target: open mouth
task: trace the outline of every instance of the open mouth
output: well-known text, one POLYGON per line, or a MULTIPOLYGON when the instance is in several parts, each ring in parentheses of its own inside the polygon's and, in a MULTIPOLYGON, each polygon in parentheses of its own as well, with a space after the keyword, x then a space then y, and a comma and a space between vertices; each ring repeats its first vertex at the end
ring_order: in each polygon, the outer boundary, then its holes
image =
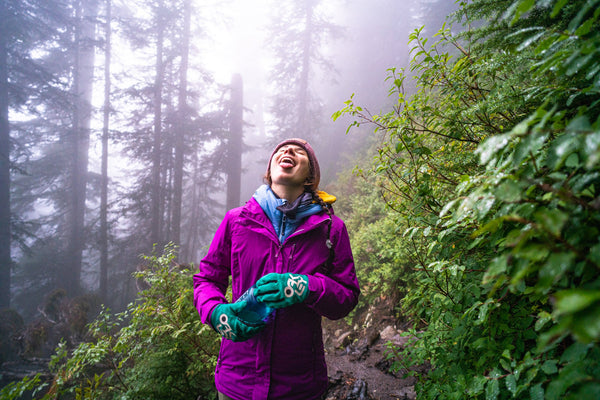
POLYGON ((291 168, 295 166, 295 164, 294 160, 290 157, 282 157, 279 161, 279 165, 283 168, 291 168))

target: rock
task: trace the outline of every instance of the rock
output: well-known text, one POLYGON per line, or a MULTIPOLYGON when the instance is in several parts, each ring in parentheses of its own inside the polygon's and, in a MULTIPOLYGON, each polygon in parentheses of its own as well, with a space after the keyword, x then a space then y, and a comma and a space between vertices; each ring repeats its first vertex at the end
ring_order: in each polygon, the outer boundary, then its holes
POLYGON ((382 340, 382 341, 386 342, 393 341, 393 339, 399 337, 399 334, 397 330, 391 326, 388 325, 381 331, 379 335, 382 340))
POLYGON ((416 399, 416 393, 414 389, 414 386, 407 386, 409 387, 404 387, 399 390, 392 393, 393 397, 395 397, 399 399, 408 400, 412 400, 416 399))
POLYGON ((349 400, 367 400, 367 383, 361 379, 357 379, 354 384, 351 391, 350 395, 346 398, 349 400))
POLYGON ((350 339, 349 337, 352 333, 352 331, 348 331, 338 335, 336 333, 336 337, 333 341, 334 348, 345 347, 349 345, 350 343, 350 339))
POLYGON ((369 333, 367 337, 367 345, 370 347, 372 347, 375 342, 380 338, 380 333, 375 331, 373 331, 369 333))

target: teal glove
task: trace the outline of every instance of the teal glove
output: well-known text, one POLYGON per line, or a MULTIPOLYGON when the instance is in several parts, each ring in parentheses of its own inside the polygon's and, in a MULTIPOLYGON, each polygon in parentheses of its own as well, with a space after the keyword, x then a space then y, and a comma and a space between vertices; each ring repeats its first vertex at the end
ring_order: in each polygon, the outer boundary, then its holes
POLYGON ((240 301, 242 302, 220 304, 214 308, 211 317, 211 323, 214 328, 221 336, 234 342, 239 342, 246 341, 260 332, 266 324, 264 324, 254 327, 247 325, 238 319, 237 315, 246 305, 246 301, 240 301))
POLYGON ((305 275, 286 273, 281 274, 277 273, 271 273, 264 276, 257 281, 254 293, 258 301, 263 303, 268 306, 274 308, 284 308, 299 303, 304 302, 307 297, 309 292, 308 285, 308 277, 305 275))

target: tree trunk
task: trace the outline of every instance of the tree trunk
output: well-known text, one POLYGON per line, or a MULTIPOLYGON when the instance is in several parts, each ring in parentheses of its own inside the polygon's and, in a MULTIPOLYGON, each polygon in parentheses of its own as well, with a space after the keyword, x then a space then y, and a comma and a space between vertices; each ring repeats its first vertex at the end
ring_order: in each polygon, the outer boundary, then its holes
POLYGON ((309 94, 309 74, 310 70, 313 23, 313 3, 309 0, 305 5, 305 23, 302 48, 302 61, 300 73, 298 105, 298 119, 296 127, 296 136, 306 136, 305 132, 311 132, 309 122, 308 124, 309 94))
POLYGON ((104 95, 103 120, 102 145, 101 170, 101 193, 100 216, 100 277, 99 294, 101 299, 105 302, 108 300, 107 293, 108 271, 108 146, 110 115, 110 110, 111 106, 110 97, 111 81, 110 77, 111 49, 111 9, 112 7, 111 0, 106 0, 105 45, 104 95))
MULTIPOLYGON (((164 40, 164 25, 162 21, 161 9, 157 15, 158 22, 157 26, 158 30, 156 48, 156 73, 154 89, 154 131, 153 144, 151 188, 151 230, 150 235, 151 245, 161 244, 161 160, 162 122, 162 94, 164 74, 163 52, 164 40)), ((162 2, 160 7, 162 10, 162 2)))
POLYGON ((174 189, 172 211, 172 220, 171 241, 179 246, 181 242, 180 234, 181 228, 182 193, 183 189, 184 142, 187 117, 188 113, 187 106, 187 73, 188 67, 189 45, 190 28, 191 20, 190 18, 191 12, 190 0, 185 0, 183 13, 184 15, 184 30, 182 34, 181 55, 181 61, 179 73, 178 104, 178 117, 176 123, 175 153, 174 176, 174 189))
POLYGON ((243 138, 243 84, 241 75, 237 74, 232 76, 231 91, 230 128, 230 133, 228 143, 228 149, 227 172, 228 170, 226 208, 231 209, 240 205, 241 167, 242 148, 243 138))
MULTIPOLYGON (((11 269, 12 262, 11 257, 10 200, 10 128, 8 120, 9 97, 8 93, 7 40, 6 32, 1 32, 5 29, 0 27, 0 309, 10 307, 11 269)), ((7 21, 7 12, 5 0, 0 0, 0 20, 7 21)))
POLYGON ((75 34, 76 57, 74 75, 74 94, 75 98, 73 136, 71 144, 73 148, 72 157, 69 232, 67 262, 67 272, 59 278, 64 284, 66 290, 74 294, 80 292, 80 283, 85 236, 84 225, 88 163, 89 141, 92 109, 91 105, 93 81, 94 63, 95 18, 97 10, 97 0, 84 0, 77 6, 76 17, 77 24, 75 34))

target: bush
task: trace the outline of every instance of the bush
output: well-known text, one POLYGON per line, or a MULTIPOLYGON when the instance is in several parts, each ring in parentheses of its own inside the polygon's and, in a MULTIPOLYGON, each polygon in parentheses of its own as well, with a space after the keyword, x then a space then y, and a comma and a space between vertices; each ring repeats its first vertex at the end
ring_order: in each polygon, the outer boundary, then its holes
MULTIPOLYGON (((444 26, 431 46, 418 30, 410 37, 414 45, 412 67, 419 91, 409 99, 403 92, 404 72, 390 71, 391 92, 398 102, 393 112, 372 118, 351 100, 334 118, 346 112, 358 118, 352 126, 370 122, 386 134, 372 168, 391 210, 397 212, 398 228, 406 227, 404 241, 395 247, 410 250, 406 258, 416 260, 411 269, 396 261, 395 271, 407 271, 403 281, 411 283, 402 302, 403 309, 416 323, 410 334, 420 338, 402 354, 392 348, 397 368, 426 363, 432 365, 427 374, 421 375, 417 387, 418 398, 553 399, 591 399, 600 397, 600 200, 600 69, 594 59, 600 56, 599 1, 502 0, 462 2, 457 15, 468 26, 482 26, 456 34, 444 26)), ((392 235, 379 240, 395 242, 392 235)), ((358 255, 370 249, 356 249, 358 255)))
POLYGON ((103 310, 97 319, 88 326, 91 340, 83 343, 70 352, 62 342, 49 366, 56 376, 50 386, 41 385, 38 377, 9 385, 0 391, 0 398, 17 399, 23 392, 37 388, 38 392, 46 392, 44 399, 67 398, 90 399, 112 399, 116 398, 139 399, 179 399, 214 398, 213 374, 218 354, 219 338, 208 326, 202 325, 193 303, 193 292, 192 277, 196 268, 175 263, 176 252, 174 246, 168 244, 161 255, 143 256, 147 268, 136 274, 136 278, 144 280, 148 284, 148 288, 140 292, 137 301, 131 304, 125 312, 113 315, 107 310, 103 310))

